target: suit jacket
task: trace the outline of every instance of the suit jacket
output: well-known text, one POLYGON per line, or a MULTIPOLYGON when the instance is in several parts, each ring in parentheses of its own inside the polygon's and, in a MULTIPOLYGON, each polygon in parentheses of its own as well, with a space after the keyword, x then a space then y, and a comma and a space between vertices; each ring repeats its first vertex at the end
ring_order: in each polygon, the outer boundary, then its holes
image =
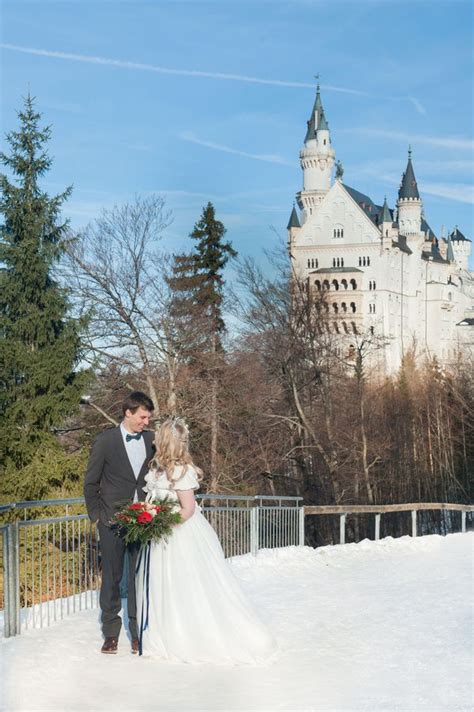
POLYGON ((148 470, 148 464, 153 455, 154 432, 144 430, 143 434, 146 450, 146 458, 136 479, 127 454, 120 427, 116 427, 103 431, 93 443, 85 476, 84 493, 88 515, 93 522, 99 520, 109 527, 111 518, 125 500, 133 500, 136 489, 139 501, 145 500, 146 493, 142 491, 145 484, 144 477, 148 470))

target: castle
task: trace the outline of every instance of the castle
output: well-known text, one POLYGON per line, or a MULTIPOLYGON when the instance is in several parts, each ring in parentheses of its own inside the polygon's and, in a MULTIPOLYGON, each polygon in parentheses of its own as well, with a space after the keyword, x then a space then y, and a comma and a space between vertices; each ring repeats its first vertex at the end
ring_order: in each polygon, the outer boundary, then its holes
POLYGON ((303 188, 296 196, 299 212, 294 205, 288 225, 289 249, 293 268, 298 278, 306 283, 310 290, 324 290, 330 328, 350 342, 365 334, 377 334, 386 344, 377 360, 386 373, 396 372, 409 349, 421 358, 435 356, 442 366, 454 363, 461 352, 474 354, 474 276, 468 268, 472 242, 456 227, 445 237, 437 237, 425 218, 409 149, 407 166, 402 178, 395 209, 390 208, 385 197, 383 205, 375 204, 372 199, 344 183, 342 165, 337 161, 334 180, 335 153, 318 86, 300 158, 303 175, 303 188))

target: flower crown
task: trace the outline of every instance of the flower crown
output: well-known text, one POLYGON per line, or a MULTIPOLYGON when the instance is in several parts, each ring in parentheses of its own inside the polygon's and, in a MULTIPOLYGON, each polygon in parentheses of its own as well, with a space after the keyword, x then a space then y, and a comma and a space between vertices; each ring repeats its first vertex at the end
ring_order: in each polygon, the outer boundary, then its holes
POLYGON ((189 435, 189 429, 184 419, 180 417, 176 416, 171 419, 171 431, 174 437, 179 438, 180 434, 178 431, 179 426, 185 433, 187 438, 189 435))

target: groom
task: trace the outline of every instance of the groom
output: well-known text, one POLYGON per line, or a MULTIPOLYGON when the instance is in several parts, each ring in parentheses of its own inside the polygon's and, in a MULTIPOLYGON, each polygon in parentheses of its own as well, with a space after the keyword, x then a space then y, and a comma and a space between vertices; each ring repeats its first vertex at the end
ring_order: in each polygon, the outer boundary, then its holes
POLYGON ((132 640, 131 652, 136 654, 138 650, 138 635, 136 615, 135 569, 138 546, 125 546, 124 542, 110 527, 110 521, 119 504, 127 500, 144 500, 145 494, 142 489, 145 484, 144 478, 152 455, 154 433, 146 430, 154 409, 153 401, 144 393, 137 391, 131 393, 122 404, 123 420, 119 426, 105 430, 93 442, 85 478, 84 493, 89 518, 97 523, 100 540, 102 571, 102 581, 100 595, 100 605, 102 613, 102 631, 105 638, 101 653, 116 654, 122 621, 119 615, 121 609, 120 584, 123 572, 125 556, 128 556, 129 571, 128 590, 128 606, 129 628, 132 640))

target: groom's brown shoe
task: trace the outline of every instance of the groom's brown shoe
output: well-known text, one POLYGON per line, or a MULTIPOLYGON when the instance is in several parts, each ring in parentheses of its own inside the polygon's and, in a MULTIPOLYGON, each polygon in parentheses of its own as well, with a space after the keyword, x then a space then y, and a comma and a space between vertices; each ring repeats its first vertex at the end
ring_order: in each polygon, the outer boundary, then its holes
POLYGON ((118 637, 113 636, 111 637, 106 637, 104 641, 103 645, 100 652, 107 654, 116 654, 118 647, 118 637))
POLYGON ((131 653, 134 654, 138 654, 139 652, 139 639, 132 639, 131 644, 131 653))

